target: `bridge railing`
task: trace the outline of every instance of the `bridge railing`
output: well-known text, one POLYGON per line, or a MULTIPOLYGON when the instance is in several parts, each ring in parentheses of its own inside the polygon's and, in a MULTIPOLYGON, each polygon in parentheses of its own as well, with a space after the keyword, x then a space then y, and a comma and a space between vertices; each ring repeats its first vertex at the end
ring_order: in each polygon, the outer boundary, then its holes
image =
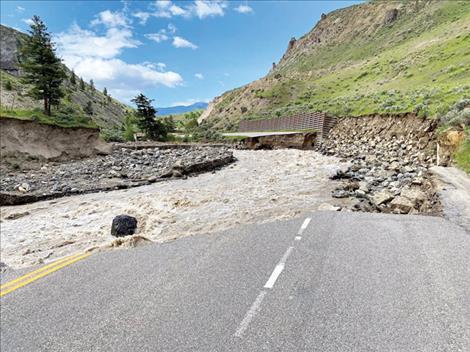
POLYGON ((241 120, 239 127, 239 132, 269 131, 275 131, 310 130, 312 129, 317 131, 321 138, 327 135, 329 131, 334 125, 336 121, 336 118, 321 112, 304 112, 293 115, 268 119, 250 120, 241 120))

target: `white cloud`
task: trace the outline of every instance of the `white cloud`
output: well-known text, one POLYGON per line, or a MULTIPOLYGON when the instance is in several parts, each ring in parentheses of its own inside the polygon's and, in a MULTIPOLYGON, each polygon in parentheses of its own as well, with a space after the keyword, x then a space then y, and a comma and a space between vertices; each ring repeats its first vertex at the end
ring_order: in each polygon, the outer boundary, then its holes
POLYGON ((254 12, 253 11, 253 9, 249 6, 245 4, 245 5, 242 4, 240 5, 234 9, 236 11, 243 14, 250 13, 254 12))
POLYGON ((129 25, 129 21, 127 18, 123 13, 119 12, 113 12, 109 10, 106 10, 101 12, 96 16, 97 18, 92 21, 91 24, 92 26, 96 25, 101 24, 109 28, 116 27, 126 27, 129 25))
POLYGON ((156 65, 157 69, 161 71, 162 71, 166 68, 166 64, 161 62, 158 62, 156 65))
POLYGON ((178 36, 175 36, 173 39, 173 46, 177 48, 186 48, 197 49, 198 47, 198 46, 183 38, 178 36))
POLYGON ((134 13, 133 12, 132 16, 138 18, 141 25, 145 25, 146 24, 148 19, 150 18, 151 14, 152 13, 142 11, 138 11, 134 13))
POLYGON ((208 17, 223 16, 224 14, 224 10, 227 6, 226 2, 224 1, 213 0, 209 1, 199 0, 194 1, 194 11, 197 16, 201 19, 208 17))
POLYGON ((58 49, 64 57, 69 56, 85 56, 105 58, 112 58, 120 54, 124 48, 134 48, 141 44, 139 41, 133 39, 131 30, 126 28, 121 29, 113 28, 109 28, 104 36, 99 36, 94 32, 80 28, 77 24, 73 24, 68 32, 60 33, 56 39, 58 49))
POLYGON ((119 80, 121 83, 126 82, 131 86, 136 80, 142 86, 150 86, 160 84, 170 87, 174 87, 182 83, 182 79, 179 74, 171 71, 162 72, 158 71, 151 65, 143 63, 139 64, 130 64, 118 59, 84 58, 74 66, 75 72, 87 78, 91 78, 104 83, 119 80))
POLYGON ((188 106, 193 104, 196 103, 201 102, 205 102, 207 103, 211 100, 209 99, 187 99, 189 100, 182 101, 178 101, 171 104, 170 107, 179 106, 188 106))
POLYGON ((173 34, 175 33, 177 29, 174 25, 170 23, 169 25, 168 23, 168 31, 173 34))
POLYGON ((21 12, 20 13, 25 11, 25 8, 21 6, 17 6, 16 9, 17 12, 21 12))
POLYGON ((129 28, 108 28, 104 35, 99 35, 93 31, 85 30, 74 24, 67 32, 60 33, 56 39, 58 51, 67 66, 74 70, 76 74, 82 77, 86 80, 93 79, 98 87, 107 87, 110 94, 119 99, 128 101, 140 91, 160 85, 168 87, 174 87, 182 84, 183 80, 179 73, 171 71, 165 71, 166 65, 162 63, 127 63, 118 57, 124 48, 134 48, 141 44, 132 38, 132 33, 129 28))
POLYGON ((165 41, 169 39, 171 35, 175 33, 177 29, 174 25, 170 23, 166 30, 165 28, 161 29, 156 33, 149 33, 144 35, 145 37, 158 43, 165 41))
POLYGON ((181 16, 186 17, 190 15, 189 11, 178 6, 174 5, 173 4, 170 8, 170 11, 172 15, 177 16, 181 16))
POLYGON ((24 19, 21 20, 21 21, 28 25, 32 25, 34 23, 32 19, 26 18, 24 19))
POLYGON ((79 58, 70 62, 65 61, 68 66, 73 68, 76 74, 82 77, 86 80, 93 79, 96 85, 102 87, 107 87, 111 94, 117 98, 128 101, 137 94, 136 92, 144 91, 149 88, 161 85, 172 88, 181 85, 183 81, 182 77, 178 73, 171 71, 162 71, 152 65, 147 63, 133 64, 127 63, 120 59, 107 59, 89 57, 85 58, 79 58))
POLYGON ((165 29, 161 30, 157 33, 151 33, 145 34, 145 37, 158 43, 165 41, 169 39, 168 34, 167 36, 165 29))
POLYGON ((154 6, 156 10, 152 15, 156 17, 170 18, 173 16, 177 16, 188 17, 191 15, 190 11, 174 4, 169 0, 159 0, 155 1, 154 6))
POLYGON ((198 79, 203 80, 204 78, 203 74, 201 73, 196 73, 194 76, 198 79))

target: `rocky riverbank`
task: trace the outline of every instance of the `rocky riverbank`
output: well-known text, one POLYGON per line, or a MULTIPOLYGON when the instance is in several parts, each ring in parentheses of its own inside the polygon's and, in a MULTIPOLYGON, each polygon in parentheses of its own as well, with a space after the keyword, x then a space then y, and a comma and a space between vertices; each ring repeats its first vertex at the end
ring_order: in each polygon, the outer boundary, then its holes
POLYGON ((129 188, 153 183, 171 177, 185 177, 191 174, 214 170, 235 161, 233 154, 226 146, 199 146, 181 147, 175 146, 171 148, 161 147, 154 147, 134 149, 127 146, 118 146, 108 155, 61 163, 45 163, 35 169, 16 171, 11 169, 7 171, 3 167, 0 182, 0 205, 13 205, 22 204, 69 195, 129 188))
POLYGON ((340 171, 332 178, 341 181, 340 185, 331 193, 334 198, 347 198, 352 201, 349 208, 354 211, 378 212, 407 214, 411 213, 432 214, 439 214, 441 209, 434 183, 429 167, 436 163, 436 121, 423 119, 410 114, 396 116, 372 116, 341 119, 318 148, 321 152, 328 155, 334 155, 351 161, 351 166, 345 171, 340 171))

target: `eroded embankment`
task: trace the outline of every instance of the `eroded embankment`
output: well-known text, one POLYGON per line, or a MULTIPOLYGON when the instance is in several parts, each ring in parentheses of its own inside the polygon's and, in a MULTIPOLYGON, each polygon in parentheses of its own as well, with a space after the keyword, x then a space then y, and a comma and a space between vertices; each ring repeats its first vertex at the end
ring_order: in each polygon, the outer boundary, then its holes
POLYGON ((318 149, 325 154, 338 156, 352 161, 352 165, 344 172, 339 172, 334 178, 344 181, 332 194, 334 198, 348 198, 353 201, 351 209, 357 211, 396 213, 406 214, 411 213, 436 214, 440 213, 440 205, 429 168, 436 163, 437 121, 419 118, 414 114, 402 114, 398 115, 376 115, 340 118, 318 149))
POLYGON ((105 154, 111 152, 111 147, 99 138, 99 129, 75 127, 77 128, 67 128, 51 125, 42 124, 34 121, 23 120, 1 117, 0 120, 0 134, 2 159, 7 158, 11 156, 17 158, 22 155, 38 159, 49 160, 67 160, 93 156, 99 154, 105 154))

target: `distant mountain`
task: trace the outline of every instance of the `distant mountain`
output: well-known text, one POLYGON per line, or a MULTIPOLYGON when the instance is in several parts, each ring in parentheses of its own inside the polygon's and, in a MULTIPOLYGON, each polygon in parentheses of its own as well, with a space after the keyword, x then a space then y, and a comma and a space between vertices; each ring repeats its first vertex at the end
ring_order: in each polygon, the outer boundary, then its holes
POLYGON ((203 110, 207 108, 208 104, 209 103, 203 102, 197 102, 188 106, 182 105, 170 107, 163 107, 157 108, 158 111, 158 115, 171 115, 169 114, 176 115, 181 114, 197 110, 203 110))

